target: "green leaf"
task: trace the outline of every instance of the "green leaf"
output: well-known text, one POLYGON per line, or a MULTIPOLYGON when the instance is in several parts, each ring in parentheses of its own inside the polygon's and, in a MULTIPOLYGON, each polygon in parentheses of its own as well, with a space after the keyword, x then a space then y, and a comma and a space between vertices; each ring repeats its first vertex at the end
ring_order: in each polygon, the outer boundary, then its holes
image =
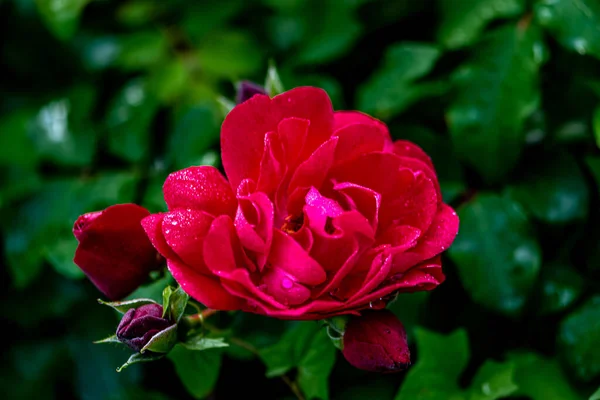
POLYGON ((596 183, 598 193, 600 194, 600 157, 586 157, 585 161, 589 169, 593 176, 596 183))
POLYGON ((518 388, 513 379, 515 366, 511 362, 503 363, 499 363, 487 360, 479 369, 471 384, 469 391, 469 400, 495 400, 500 398, 504 398, 514 393, 518 388))
POLYGON ((80 15, 83 9, 91 0, 35 0, 36 4, 41 17, 48 28, 56 37, 63 40, 71 38, 76 32, 79 22, 80 15))
POLYGON ((70 279, 81 279, 85 277, 85 275, 81 269, 73 262, 73 258, 78 245, 76 240, 71 234, 67 237, 61 238, 52 246, 46 248, 45 257, 55 270, 62 275, 70 279))
POLYGON ((174 169, 181 169, 189 167, 191 165, 201 165, 203 156, 208 150, 218 142, 222 118, 219 118, 218 114, 214 106, 207 104, 198 104, 186 110, 181 116, 177 115, 173 116, 174 122, 174 126, 171 134, 168 140, 168 147, 167 159, 174 169))
POLYGON ((528 212, 536 218, 545 222, 558 224, 569 222, 576 219, 584 219, 588 213, 588 202, 589 194, 586 182, 576 161, 569 154, 561 152, 559 153, 549 153, 533 160, 531 164, 517 180, 508 189, 508 195, 522 204, 528 212))
POLYGON ((62 97, 57 98, 43 106, 38 112, 34 119, 28 124, 28 133, 34 142, 37 152, 40 156, 57 164, 81 166, 90 165, 96 149, 97 135, 94 128, 89 121, 95 101, 95 90, 90 86, 79 86, 70 90, 62 97))
POLYGON ((170 316, 170 306, 171 296, 173 292, 173 288, 170 286, 168 286, 164 288, 162 295, 162 305, 163 309, 162 318, 169 318, 170 316))
POLYGON ((541 260, 540 250, 527 219, 520 207, 509 199, 482 193, 458 210, 461 225, 459 233, 449 252, 450 257, 456 263, 461 280, 466 290, 474 301, 494 311, 510 316, 520 315, 539 272, 541 260))
POLYGON ((204 351, 191 351, 182 346, 176 345, 168 355, 168 358, 174 363, 176 372, 187 390, 194 398, 201 399, 207 396, 212 390, 218 378, 221 364, 222 354, 220 350, 216 349, 212 349, 204 351))
POLYGON ((216 32, 207 37, 200 45, 198 49, 199 62, 204 72, 215 76, 225 78, 232 80, 237 80, 254 74, 259 71, 263 64, 263 52, 251 35, 231 30, 216 32))
POLYGON ((563 46, 580 54, 590 54, 600 58, 600 4, 595 0, 538 0, 535 6, 534 12, 537 22, 552 33, 560 42, 563 46))
POLYGON ((325 330, 321 329, 314 336, 309 346, 308 350, 298 364, 298 372, 297 379, 299 385, 307 399, 317 398, 325 400, 329 399, 329 388, 328 379, 335 362, 337 351, 326 334, 325 330))
POLYGON ((439 28, 437 36, 439 41, 447 48, 452 49, 470 45, 477 41, 488 23, 499 18, 508 18, 518 16, 524 12, 525 6, 525 0, 463 0, 459 2, 452 0, 439 0, 438 2, 442 18, 441 24, 439 28))
POLYGON ((128 296, 127 296, 126 300, 133 300, 138 298, 142 298, 151 299, 158 303, 158 302, 162 301, 162 293, 166 287, 176 283, 170 273, 166 272, 164 277, 160 278, 153 282, 146 285, 141 286, 128 296))
POLYGON ((119 67, 125 70, 133 70, 146 69, 157 65, 169 58, 169 43, 164 33, 158 30, 151 30, 147 31, 143 31, 121 36, 117 40, 117 51, 114 58, 114 64, 119 67))
POLYGON ((158 304, 154 300, 142 298, 127 300, 124 301, 106 302, 98 298, 98 303, 108 306, 114 309, 124 315, 129 309, 135 309, 148 304, 158 304))
POLYGON ((117 372, 121 372, 126 368, 134 364, 146 362, 156 361, 164 357, 166 354, 160 354, 148 352, 143 354, 141 353, 136 353, 132 354, 126 362, 121 366, 116 369, 117 372))
POLYGON ((343 54, 350 49, 352 45, 358 38, 363 28, 356 18, 352 2, 340 2, 336 0, 325 0, 313 1, 311 5, 305 5, 298 10, 302 15, 301 24, 308 28, 299 48, 295 54, 293 62, 301 65, 320 64, 328 62, 343 54))
POLYGON ((442 335, 419 328, 414 330, 417 341, 417 348, 419 357, 416 365, 408 370, 405 380, 396 396, 396 400, 414 399, 419 400, 440 400, 444 399, 453 400, 465 399, 459 393, 459 388, 456 381, 468 363, 469 356, 468 337, 464 330, 457 330, 448 335, 442 335))
POLYGON ((33 166, 36 165, 39 157, 35 145, 35 143, 29 135, 27 128, 35 117, 35 110, 21 110, 16 112, 11 113, 0 118, 0 130, 3 134, 0 137, 0 165, 7 166, 13 166, 17 165, 21 167, 33 166))
POLYGON ((515 25, 508 25, 495 31, 476 47, 472 59, 456 71, 453 77, 456 92, 454 99, 447 112, 447 120, 453 143, 458 155, 472 166, 489 182, 499 182, 514 166, 518 160, 525 141, 524 121, 537 109, 539 101, 538 71, 544 57, 544 47, 539 29, 524 20, 515 25))
POLYGON ((519 389, 513 394, 517 396, 527 396, 534 400, 577 400, 581 398, 577 392, 569 385, 568 380, 557 361, 553 359, 548 359, 534 353, 511 353, 507 358, 513 362, 515 366, 514 380, 519 389))
POLYGON ((314 322, 300 322, 293 325, 291 329, 287 330, 278 343, 260 350, 260 356, 267 368, 266 377, 272 377, 282 375, 298 365, 307 351, 314 336, 320 327, 314 322))
POLYGON ((111 153, 131 162, 138 162, 149 155, 149 139, 151 124, 158 107, 158 102, 149 91, 147 82, 141 78, 137 78, 128 82, 112 101, 107 112, 106 123, 108 134, 108 147, 111 153))
POLYGON ((596 295, 582 305, 563 320, 560 325, 557 340, 560 355, 566 368, 578 379, 585 382, 589 382, 600 375, 600 296, 596 295))
POLYGON ((386 51, 383 64, 358 90, 358 104, 357 108, 366 113, 385 119, 389 118, 403 111, 417 101, 425 97, 439 95, 445 91, 447 85, 437 82, 428 82, 416 83, 413 82, 429 73, 433 68, 441 53, 438 48, 430 44, 405 42, 392 45, 386 51))
POLYGON ((168 353, 173 347, 177 342, 178 337, 178 333, 177 324, 174 324, 169 327, 159 332, 153 336, 148 342, 140 351, 140 353, 144 354, 148 351, 151 353, 168 353))
POLYGON ((600 106, 597 106, 595 110, 593 118, 593 124, 594 134, 596 142, 597 147, 600 148, 600 106))
POLYGON ((540 303, 539 310, 540 314, 547 314, 559 312, 566 309, 579 299, 584 289, 585 283, 583 279, 577 272, 575 268, 569 264, 554 263, 543 266, 540 282, 540 293, 537 297, 540 303))
POLYGON ((590 396, 589 400, 600 400, 600 387, 590 396))
POLYGON ((166 103, 172 102, 184 92, 189 79, 189 73, 182 59, 172 59, 161 64, 153 69, 148 79, 148 85, 149 89, 161 102, 166 103))
POLYGON ((228 347, 230 345, 224 341, 224 338, 206 338, 201 334, 187 338, 185 342, 181 342, 181 345, 185 347, 189 350, 194 350, 199 351, 214 348, 228 347))

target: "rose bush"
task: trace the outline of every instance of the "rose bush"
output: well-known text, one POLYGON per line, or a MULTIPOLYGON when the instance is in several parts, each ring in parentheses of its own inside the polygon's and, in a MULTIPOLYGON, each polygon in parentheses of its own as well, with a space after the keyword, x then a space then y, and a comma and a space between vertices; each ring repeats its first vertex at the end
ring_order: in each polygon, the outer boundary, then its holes
POLYGON ((450 246, 458 230, 458 219, 455 212, 443 203, 435 171, 430 159, 418 146, 406 141, 392 142, 387 127, 381 122, 362 113, 349 111, 334 112, 329 98, 323 90, 311 87, 300 87, 271 98, 265 95, 257 95, 237 106, 227 116, 221 128, 222 159, 227 181, 216 168, 208 166, 191 167, 171 174, 164 183, 163 190, 169 212, 149 215, 141 222, 153 245, 166 259, 169 270, 187 293, 210 308, 221 310, 242 310, 285 319, 319 319, 342 314, 356 314, 361 309, 382 308, 395 293, 431 290, 444 280, 439 254, 450 246))

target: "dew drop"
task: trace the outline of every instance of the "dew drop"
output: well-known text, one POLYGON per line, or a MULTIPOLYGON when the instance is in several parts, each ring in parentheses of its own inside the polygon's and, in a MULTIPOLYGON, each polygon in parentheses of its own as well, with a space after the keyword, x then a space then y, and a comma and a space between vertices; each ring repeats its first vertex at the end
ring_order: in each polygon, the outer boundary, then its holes
POLYGON ((288 290, 292 288, 294 284, 292 280, 288 278, 283 278, 281 282, 281 287, 287 290, 288 290))

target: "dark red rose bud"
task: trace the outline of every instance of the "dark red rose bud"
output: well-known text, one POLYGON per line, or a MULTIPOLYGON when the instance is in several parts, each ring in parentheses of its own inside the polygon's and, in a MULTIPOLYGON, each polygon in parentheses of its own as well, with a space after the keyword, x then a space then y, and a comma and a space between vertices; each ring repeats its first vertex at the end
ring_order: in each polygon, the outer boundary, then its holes
POLYGON ((144 282, 150 271, 159 267, 162 261, 147 237, 140 223, 142 219, 150 214, 146 209, 134 204, 120 204, 108 208, 102 211, 88 213, 79 217, 75 223, 73 229, 74 235, 79 242, 75 255, 74 261, 83 271, 99 290, 112 300, 120 299, 128 295, 144 282))
POLYGON ((343 339, 343 355, 350 364, 359 369, 376 372, 396 372, 406 369, 410 364, 410 353, 407 342, 406 333, 402 324, 396 316, 388 310, 380 310, 378 311, 368 311, 359 316, 351 318, 346 327, 343 339))
POLYGON ((249 81, 241 81, 237 86, 236 100, 236 104, 240 104, 240 103, 244 102, 252 97, 257 94, 267 94, 265 89, 261 86, 249 81))
POLYGON ((172 325, 170 321, 162 317, 163 308, 161 305, 152 303, 140 307, 136 309, 129 309, 123 316, 117 328, 116 336, 118 340, 125 344, 138 353, 150 340, 155 335, 172 325))

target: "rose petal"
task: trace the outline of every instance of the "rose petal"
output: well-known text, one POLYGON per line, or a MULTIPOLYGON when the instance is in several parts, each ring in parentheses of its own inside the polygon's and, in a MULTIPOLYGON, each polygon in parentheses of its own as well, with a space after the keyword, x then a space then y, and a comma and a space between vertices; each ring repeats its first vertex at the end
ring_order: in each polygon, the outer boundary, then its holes
POLYGON ((207 276, 197 272, 193 269, 185 264, 175 260, 168 260, 167 265, 172 275, 186 293, 209 308, 220 310, 236 310, 242 308, 243 304, 243 300, 229 293, 223 286, 216 277, 207 276))
POLYGON ((296 166, 305 143, 308 132, 310 121, 306 119, 296 118, 285 118, 278 124, 277 131, 283 148, 285 153, 285 161, 289 169, 291 169, 296 166))
POLYGON ((237 205, 232 191, 229 185, 217 169, 210 166, 199 166, 197 167, 190 167, 173 173, 169 175, 164 184, 163 189, 164 196, 169 210, 181 208, 188 208, 205 211, 216 216, 224 214, 233 216, 237 205))
POLYGON ((370 125, 375 127, 381 131, 383 136, 386 137, 386 142, 391 142, 391 140, 387 126, 381 121, 361 112, 357 111, 335 111, 334 114, 334 131, 338 130, 349 125, 358 124, 363 124, 370 125))
POLYGON ((434 171, 436 171, 430 157, 423 151, 420 147, 413 143, 405 140, 398 140, 393 143, 393 152, 397 155, 403 157, 408 157, 417 159, 421 161, 434 171))
POLYGON ((431 258, 439 254, 448 248, 453 241, 458 231, 459 223, 458 217, 452 208, 442 203, 429 229, 422 237, 415 248, 404 253, 394 255, 393 262, 392 273, 403 272, 409 268, 423 261, 431 258))
POLYGON ((382 151, 389 140, 389 134, 378 126, 374 124, 370 125, 359 123, 344 126, 333 133, 334 136, 339 138, 335 153, 335 163, 342 163, 363 154, 376 151, 382 151))
POLYGON ((268 259, 269 263, 274 267, 280 268, 295 278, 301 283, 311 285, 317 285, 324 282, 326 278, 326 274, 322 267, 312 258, 306 252, 303 248, 288 235, 279 230, 275 230, 273 236, 273 244, 268 259))
POLYGON ((270 132, 265 135, 264 144, 264 150, 260 166, 259 176, 256 190, 265 193, 272 199, 274 199, 274 192, 280 184, 285 172, 283 149, 277 134, 273 132, 270 132))
POLYGON ((203 243, 204 260, 208 269, 217 276, 221 276, 224 273, 229 273, 238 268, 248 268, 253 269, 253 265, 245 259, 243 252, 232 221, 229 216, 220 216, 213 221, 203 243))
POLYGON ((159 213, 155 214, 152 214, 142 219, 141 224, 147 236, 154 247, 162 256, 168 259, 174 258, 178 258, 174 251, 168 246, 163 234, 162 227, 163 219, 166 213, 159 213))
POLYGON ((378 193, 368 188, 351 183, 346 182, 344 183, 336 184, 334 187, 335 190, 341 193, 350 205, 352 209, 355 209, 368 219, 374 231, 377 231, 378 221, 378 216, 381 203, 381 195, 378 193))
POLYGON ((268 96, 256 95, 249 100, 233 108, 224 120, 221 131, 221 144, 223 165, 232 187, 236 189, 241 180, 245 178, 257 180, 264 146, 263 138, 266 133, 276 131, 278 125, 283 119, 293 117, 305 119, 310 121, 310 126, 306 138, 303 154, 310 154, 332 134, 333 114, 331 103, 328 96, 324 90, 311 87, 299 87, 281 94, 270 100, 268 96))
POLYGON ((167 244, 179 257, 183 262, 202 273, 208 273, 204 262, 202 249, 204 239, 210 227, 214 217, 202 211, 178 209, 165 214, 163 219, 162 228, 163 234, 167 244))
POLYGON ((292 306, 301 304, 310 298, 311 292, 308 288, 296 282, 294 278, 279 268, 271 268, 263 276, 262 282, 266 287, 266 291, 271 295, 279 302, 285 305, 292 306))
POLYGON ((272 242, 274 213, 273 205, 270 200, 264 193, 257 192, 248 196, 242 197, 238 197, 239 205, 238 211, 236 214, 235 225, 242 245, 249 250, 255 253, 256 263, 259 269, 262 270, 272 242))
POLYGON ((332 137, 313 152, 309 158, 298 166, 291 179, 288 190, 288 194, 293 192, 297 188, 311 187, 312 186, 319 188, 325 179, 333 163, 336 146, 338 141, 338 137, 332 137))

